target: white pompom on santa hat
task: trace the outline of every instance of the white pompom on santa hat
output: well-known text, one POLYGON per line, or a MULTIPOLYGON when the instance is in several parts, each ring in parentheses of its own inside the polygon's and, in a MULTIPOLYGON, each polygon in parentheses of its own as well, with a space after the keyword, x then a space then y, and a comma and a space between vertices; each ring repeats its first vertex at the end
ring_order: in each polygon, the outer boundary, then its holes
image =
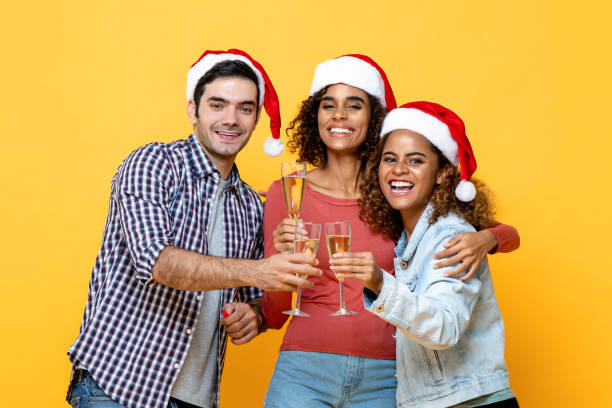
POLYGON ((453 166, 460 168, 461 180, 455 190, 455 194, 458 199, 465 202, 472 201, 476 195, 475 185, 469 181, 477 166, 471 146, 465 132, 465 126, 460 117, 450 110, 436 103, 420 101, 407 103, 391 111, 384 120, 381 132, 381 137, 395 130, 404 129, 421 134, 440 150, 453 166))
POLYGON ((259 100, 259 106, 263 105, 270 119, 270 127, 272 136, 267 139, 264 144, 264 150, 266 154, 274 157, 280 155, 284 148, 282 141, 280 139, 280 132, 281 122, 278 96, 267 74, 261 65, 245 52, 237 49, 231 49, 226 51, 215 51, 207 50, 201 56, 191 67, 187 75, 187 101, 193 100, 195 89, 199 80, 212 68, 217 64, 224 61, 237 60, 247 64, 254 72, 258 78, 259 100))
POLYGON ((386 75, 382 69, 374 60, 367 56, 360 54, 347 54, 337 58, 320 63, 316 68, 310 91, 311 96, 327 86, 341 83, 358 88, 379 99, 382 105, 389 111, 396 107, 396 101, 393 92, 386 75))

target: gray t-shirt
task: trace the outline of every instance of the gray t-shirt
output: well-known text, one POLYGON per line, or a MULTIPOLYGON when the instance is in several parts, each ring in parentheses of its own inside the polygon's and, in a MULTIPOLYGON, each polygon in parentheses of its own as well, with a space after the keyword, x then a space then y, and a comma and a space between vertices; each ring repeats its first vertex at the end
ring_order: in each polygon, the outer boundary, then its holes
MULTIPOLYGON (((221 306, 221 290, 211 290, 200 293, 202 303, 197 321, 193 329, 191 342, 184 362, 171 391, 171 396, 178 399, 200 407, 209 408, 216 401, 218 339, 219 333, 219 325, 221 306)), ((208 243, 208 255, 225 257, 224 235, 224 212, 221 206, 223 193, 229 182, 219 178, 216 197, 213 206, 213 216, 207 229, 208 243)))

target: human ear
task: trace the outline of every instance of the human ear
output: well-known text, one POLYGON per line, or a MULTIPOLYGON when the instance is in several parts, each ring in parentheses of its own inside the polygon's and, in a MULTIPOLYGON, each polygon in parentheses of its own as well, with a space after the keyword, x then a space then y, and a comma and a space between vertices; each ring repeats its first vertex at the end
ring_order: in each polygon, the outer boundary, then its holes
POLYGON ((186 108, 190 123, 194 125, 198 124, 197 123, 196 106, 194 101, 193 100, 189 100, 186 108))
POLYGON ((259 120, 262 108, 262 106, 260 105, 257 110, 257 114, 255 122, 255 124, 257 124, 259 120))

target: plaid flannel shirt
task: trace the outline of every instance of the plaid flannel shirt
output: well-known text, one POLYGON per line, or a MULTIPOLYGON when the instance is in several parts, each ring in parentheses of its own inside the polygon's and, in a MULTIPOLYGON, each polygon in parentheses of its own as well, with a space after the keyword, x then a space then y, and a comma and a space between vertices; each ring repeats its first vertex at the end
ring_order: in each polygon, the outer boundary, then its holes
MULTIPOLYGON (((99 385, 110 397, 129 408, 166 408, 172 386, 180 370, 191 340, 191 333, 199 314, 202 298, 199 292, 177 290, 157 283, 152 278, 152 267, 163 248, 169 245, 204 254, 208 251, 207 233, 218 182, 218 172, 195 137, 191 135, 188 139, 165 144, 155 143, 143 146, 130 154, 119 167, 112 181, 109 212, 104 231, 102 244, 91 275, 88 298, 78 338, 67 352, 74 367, 79 363, 85 366, 99 385)), ((261 258, 263 254, 262 204, 257 194, 243 182, 235 166, 231 172, 228 186, 222 196, 219 208, 224 210, 225 257, 230 258, 261 258)), ((222 290, 223 304, 235 300, 246 301, 262 296, 261 290, 251 287, 222 290)), ((222 371, 227 338, 226 330, 221 325, 218 338, 217 403, 220 376, 222 371)))

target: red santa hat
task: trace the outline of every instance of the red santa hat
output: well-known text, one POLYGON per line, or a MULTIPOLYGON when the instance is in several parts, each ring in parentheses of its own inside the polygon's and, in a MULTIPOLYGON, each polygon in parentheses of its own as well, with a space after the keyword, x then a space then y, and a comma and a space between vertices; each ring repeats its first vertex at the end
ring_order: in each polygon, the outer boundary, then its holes
POLYGON ((187 100, 193 100, 195 89, 199 80, 214 66, 218 63, 231 60, 237 60, 245 63, 253 70, 256 75, 258 80, 259 98, 259 106, 263 105, 270 118, 270 125, 272 136, 267 139, 264 144, 264 151, 270 156, 276 156, 280 155, 284 147, 280 137, 280 129, 281 125, 279 103, 276 92, 268 76, 262 66, 245 52, 237 49, 231 49, 226 51, 205 51, 202 55, 191 67, 187 75, 187 100))
POLYGON ((477 167, 475 158, 470 144, 465 132, 465 126, 460 117, 450 110, 436 103, 421 101, 405 104, 389 113, 383 121, 381 137, 395 130, 406 129, 421 134, 440 150, 453 166, 460 166, 461 180, 455 190, 455 194, 459 200, 466 202, 473 200, 476 195, 475 186, 469 180, 477 167))
POLYGON ((361 54, 347 54, 334 59, 322 62, 316 67, 314 76, 310 91, 311 96, 327 86, 340 83, 352 86, 360 89, 373 96, 378 98, 383 106, 389 111, 396 108, 396 101, 391 87, 385 73, 379 65, 369 57, 361 54))

